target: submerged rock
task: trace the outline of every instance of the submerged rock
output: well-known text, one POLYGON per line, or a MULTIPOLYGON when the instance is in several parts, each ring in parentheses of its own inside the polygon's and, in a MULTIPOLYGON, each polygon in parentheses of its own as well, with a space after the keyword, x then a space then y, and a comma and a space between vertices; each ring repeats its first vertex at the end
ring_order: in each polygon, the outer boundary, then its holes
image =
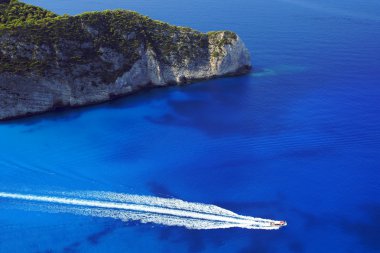
POLYGON ((250 55, 243 42, 235 33, 226 31, 203 33, 191 29, 171 25, 145 17, 135 12, 121 10, 85 13, 77 16, 59 16, 49 11, 13 0, 0 0, 0 119, 6 119, 34 114, 52 110, 59 107, 75 107, 107 101, 115 97, 126 95, 148 87, 163 86, 189 83, 195 81, 230 75, 238 75, 246 73, 251 69, 250 55))

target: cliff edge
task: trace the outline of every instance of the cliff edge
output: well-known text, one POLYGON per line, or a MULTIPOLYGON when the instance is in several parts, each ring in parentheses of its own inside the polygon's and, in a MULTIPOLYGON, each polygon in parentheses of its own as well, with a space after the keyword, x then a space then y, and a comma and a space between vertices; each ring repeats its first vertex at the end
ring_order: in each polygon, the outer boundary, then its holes
POLYGON ((76 16, 64 15, 60 16, 38 7, 22 3, 16 0, 0 0, 0 120, 25 116, 52 110, 61 107, 75 107, 107 101, 115 97, 126 95, 148 87, 183 84, 195 81, 230 75, 239 75, 249 72, 251 68, 250 55, 243 42, 235 33, 228 31, 202 33, 189 28, 174 26, 148 18, 135 12, 122 10, 84 13, 76 16))

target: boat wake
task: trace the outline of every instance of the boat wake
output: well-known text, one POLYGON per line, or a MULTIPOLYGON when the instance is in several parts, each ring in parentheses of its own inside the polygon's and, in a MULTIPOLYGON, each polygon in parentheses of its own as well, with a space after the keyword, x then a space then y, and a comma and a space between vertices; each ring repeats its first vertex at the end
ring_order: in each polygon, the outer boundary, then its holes
POLYGON ((274 230, 286 225, 286 222, 240 215, 214 205, 187 202, 182 200, 153 197, 105 192, 77 192, 51 193, 48 195, 34 195, 14 193, 0 192, 0 198, 24 201, 42 205, 41 211, 71 213, 79 215, 119 219, 126 222, 131 221, 139 221, 143 223, 152 223, 170 226, 181 226, 191 229, 206 229, 235 228, 255 229, 274 230))

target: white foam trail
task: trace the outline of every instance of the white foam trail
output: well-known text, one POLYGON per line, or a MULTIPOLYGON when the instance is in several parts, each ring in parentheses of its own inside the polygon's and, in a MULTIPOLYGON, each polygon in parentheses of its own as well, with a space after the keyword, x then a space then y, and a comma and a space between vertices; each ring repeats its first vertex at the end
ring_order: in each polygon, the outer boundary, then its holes
POLYGON ((162 198, 149 196, 145 196, 125 194, 108 192, 92 191, 88 191, 86 192, 66 193, 67 196, 71 196, 101 200, 105 200, 113 202, 115 201, 125 203, 136 203, 144 205, 158 206, 184 210, 194 211, 208 213, 230 216, 228 215, 237 215, 232 212, 214 205, 208 205, 199 203, 195 203, 187 202, 177 199, 162 198))
POLYGON ((205 229, 228 228, 237 227, 251 229, 260 229, 271 230, 281 228, 278 221, 239 215, 227 210, 213 205, 209 205, 198 203, 191 203, 176 199, 167 199, 154 197, 103 192, 60 193, 61 196, 45 196, 14 193, 0 192, 0 198, 3 198, 35 202, 43 204, 45 210, 53 212, 62 212, 99 217, 107 217, 117 219, 124 221, 139 221, 145 223, 153 223, 171 226, 183 226, 190 229, 205 229))

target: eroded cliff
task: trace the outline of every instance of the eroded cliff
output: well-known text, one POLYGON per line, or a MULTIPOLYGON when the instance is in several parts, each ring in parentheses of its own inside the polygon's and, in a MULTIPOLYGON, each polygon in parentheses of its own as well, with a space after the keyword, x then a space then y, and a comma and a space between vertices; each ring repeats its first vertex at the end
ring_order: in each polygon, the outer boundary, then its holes
POLYGON ((249 71, 251 66, 249 53, 241 39, 233 32, 226 31, 203 33, 191 29, 171 25, 145 17, 135 12, 121 10, 85 13, 77 16, 59 16, 49 11, 13 0, 0 0, 0 119, 14 118, 47 111, 60 107, 71 107, 103 102, 118 96, 123 96, 147 87, 180 84, 223 76, 243 74, 249 71))

